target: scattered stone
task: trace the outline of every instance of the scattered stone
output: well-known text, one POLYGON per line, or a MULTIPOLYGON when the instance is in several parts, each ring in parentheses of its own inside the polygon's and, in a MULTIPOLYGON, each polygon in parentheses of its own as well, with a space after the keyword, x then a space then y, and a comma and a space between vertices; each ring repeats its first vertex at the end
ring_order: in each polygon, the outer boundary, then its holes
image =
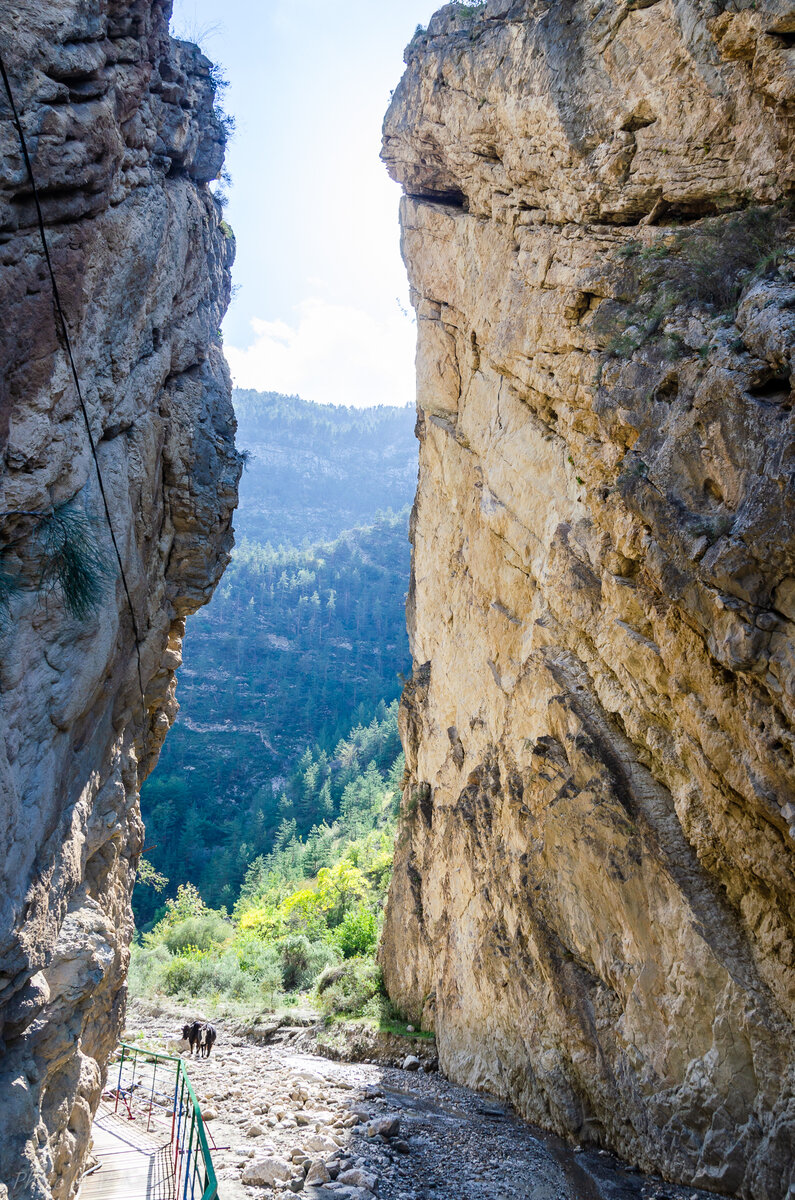
MULTIPOLYGON (((400 1070, 342 1062, 330 1067, 334 1077, 315 1084, 295 1070, 298 1058, 291 1046, 289 1059, 277 1046, 248 1043, 241 1051, 240 1067, 215 1059, 203 1067, 201 1097, 224 1125, 215 1129, 217 1142, 233 1142, 233 1148, 213 1153, 221 1196, 231 1200, 286 1200, 293 1195, 312 1200, 426 1200, 581 1200, 536 1135, 513 1116, 508 1107, 496 1098, 455 1087, 442 1078, 415 1073, 409 1082, 400 1070), (268 1130, 269 1110, 286 1112, 285 1121, 268 1130), (309 1117, 311 1122, 291 1130, 286 1126, 291 1114, 309 1117), (229 1103, 233 1083, 241 1082, 244 1100, 229 1103), (258 1124, 268 1137, 246 1137, 248 1131, 258 1124)), ((643 1183, 651 1200, 662 1200, 663 1181, 629 1173, 623 1165, 618 1183, 599 1185, 600 1200, 621 1194, 623 1200, 641 1200, 643 1183)), ((708 1200, 708 1196, 672 1189, 675 1200, 708 1200)), ((610 1156, 599 1157, 600 1171, 613 1172, 610 1156)), ((396 1063, 403 1064, 405 1041, 396 1063)))
POLYGON ((420 1059, 414 1055, 408 1055, 404 1060, 402 1066, 403 1070, 411 1071, 415 1071, 419 1070, 422 1064, 420 1059))
POLYGON ((338 1144, 331 1137, 318 1133, 308 1135, 304 1138, 303 1143, 307 1151, 316 1152, 322 1154, 331 1153, 338 1148, 338 1144))
POLYGON ((312 1163, 306 1176, 306 1184, 311 1185, 322 1184, 331 1181, 332 1177, 328 1168, 322 1160, 317 1160, 312 1163))
POLYGON ((367 1136, 380 1136, 386 1139, 390 1139, 396 1137, 400 1130, 400 1118, 396 1116, 377 1118, 369 1122, 366 1129, 367 1136))
POLYGON ((276 1156, 270 1156, 266 1158, 256 1159, 243 1170, 242 1180, 243 1184, 266 1185, 272 1185, 278 1182, 284 1182, 291 1174, 291 1165, 285 1160, 276 1156))
POLYGON ((359 1168, 353 1168, 340 1173, 337 1182, 343 1184, 366 1189, 374 1193, 378 1183, 378 1176, 372 1173, 359 1168))

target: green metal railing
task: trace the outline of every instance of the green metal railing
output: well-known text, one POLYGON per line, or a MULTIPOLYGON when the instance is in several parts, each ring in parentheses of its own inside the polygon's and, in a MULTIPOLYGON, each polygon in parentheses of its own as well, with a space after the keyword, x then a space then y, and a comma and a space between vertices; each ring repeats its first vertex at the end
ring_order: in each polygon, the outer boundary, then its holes
POLYGON ((217 1200, 217 1182, 201 1110, 182 1058, 155 1052, 142 1047, 121 1043, 117 1086, 114 1090, 116 1113, 121 1103, 131 1121, 146 1118, 146 1131, 151 1131, 152 1123, 169 1126, 175 1200, 217 1200), (161 1068, 161 1087, 156 1087, 159 1064, 169 1064, 161 1068))

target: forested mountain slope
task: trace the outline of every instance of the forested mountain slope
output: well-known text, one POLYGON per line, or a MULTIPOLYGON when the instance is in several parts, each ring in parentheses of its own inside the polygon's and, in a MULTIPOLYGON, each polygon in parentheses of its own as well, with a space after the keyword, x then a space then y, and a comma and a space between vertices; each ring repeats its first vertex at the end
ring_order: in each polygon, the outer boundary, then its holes
POLYGON ((417 454, 414 436, 415 406, 401 408, 378 406, 368 409, 314 404, 294 396, 238 390, 233 394, 238 424, 238 445, 248 451, 250 456, 235 521, 237 541, 246 538, 265 543, 299 546, 337 537, 344 530, 370 523, 377 510, 400 510, 412 502, 416 485, 417 454))
MULTIPOLYGON (((407 409, 334 409, 275 394, 236 393, 240 419, 238 445, 252 454, 241 484, 242 509, 233 559, 214 601, 190 626, 179 684, 180 715, 143 794, 148 859, 169 878, 168 895, 186 880, 197 885, 209 905, 233 904, 250 861, 272 849, 279 826, 294 819, 299 834, 335 814, 339 797, 321 793, 336 748, 358 724, 367 728, 401 692, 400 676, 409 666, 404 607, 409 569, 408 512, 416 471, 412 413, 407 409), (320 764, 316 794, 305 794, 306 751, 320 764), (361 526, 344 532, 345 522, 361 526)), ((149 922, 163 900, 149 889, 138 889, 135 900, 138 924, 149 922)), ((389 748, 390 763, 399 747, 389 748)))

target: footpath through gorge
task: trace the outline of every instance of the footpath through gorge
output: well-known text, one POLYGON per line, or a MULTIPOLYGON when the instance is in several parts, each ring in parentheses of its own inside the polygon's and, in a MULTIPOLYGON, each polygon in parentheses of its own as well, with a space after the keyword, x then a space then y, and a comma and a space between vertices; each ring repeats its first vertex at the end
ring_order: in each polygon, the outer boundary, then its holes
MULTIPOLYGON (((299 1193, 309 1200, 698 1200, 715 1200, 715 1193, 672 1185, 634 1170, 601 1149, 572 1146, 520 1120, 502 1100, 449 1083, 436 1069, 434 1045, 428 1039, 387 1037, 379 1052, 377 1035, 369 1037, 369 1051, 402 1066, 373 1061, 341 1061, 319 1056, 318 1027, 259 1025, 247 1033, 233 1023, 213 1019, 219 1037, 210 1058, 190 1061, 189 1073, 215 1144, 223 1148, 213 1153, 221 1200, 262 1200, 299 1193)), ((124 1038, 156 1049, 179 1035, 181 1023, 199 1013, 132 1002, 124 1038)), ((368 1035, 351 1038, 355 1054, 368 1053, 368 1035)), ((331 1039, 339 1049, 347 1043, 343 1034, 331 1039)))

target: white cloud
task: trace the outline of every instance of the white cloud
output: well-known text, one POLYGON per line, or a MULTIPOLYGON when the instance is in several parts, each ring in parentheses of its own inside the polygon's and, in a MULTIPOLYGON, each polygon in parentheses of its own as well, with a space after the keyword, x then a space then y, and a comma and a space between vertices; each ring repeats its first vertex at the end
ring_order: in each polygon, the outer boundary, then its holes
POLYGON ((415 400, 414 368, 415 324, 395 306, 395 314, 380 318, 354 307, 311 297, 299 305, 297 324, 254 318, 251 323, 255 336, 251 345, 244 349, 226 345, 225 350, 236 386, 299 395, 310 401, 363 407, 375 404, 402 405, 415 400))

